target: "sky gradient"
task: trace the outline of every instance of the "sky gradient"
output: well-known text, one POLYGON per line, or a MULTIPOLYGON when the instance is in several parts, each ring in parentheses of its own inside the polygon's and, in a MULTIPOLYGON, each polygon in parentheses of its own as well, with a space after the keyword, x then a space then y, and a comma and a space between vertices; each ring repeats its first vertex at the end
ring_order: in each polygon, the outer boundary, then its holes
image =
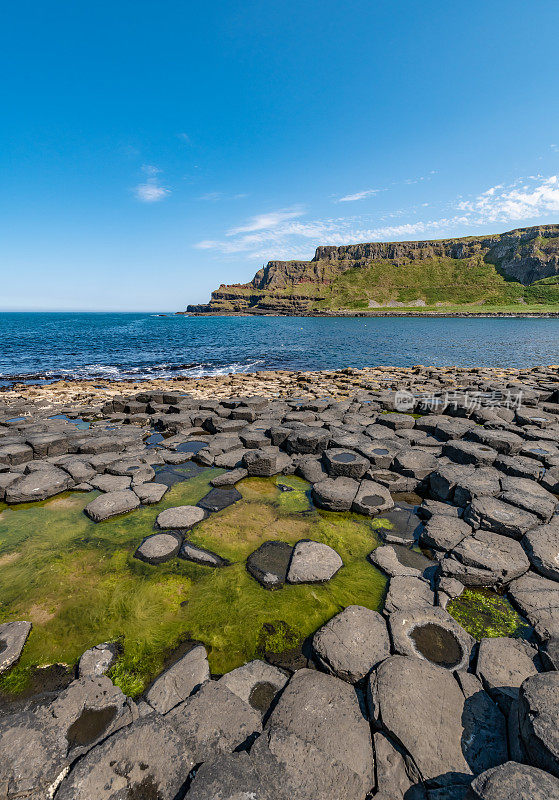
POLYGON ((522 226, 559 221, 559 106, 557 102, 559 5, 556 0, 489 0, 453 4, 430 0, 326 0, 192 3, 185 0, 53 3, 21 1, 4 7, 0 54, 2 69, 0 136, 0 310, 126 310, 175 311, 206 300, 219 283, 247 282, 268 259, 311 258, 317 245, 379 240, 404 240, 500 232, 522 226))

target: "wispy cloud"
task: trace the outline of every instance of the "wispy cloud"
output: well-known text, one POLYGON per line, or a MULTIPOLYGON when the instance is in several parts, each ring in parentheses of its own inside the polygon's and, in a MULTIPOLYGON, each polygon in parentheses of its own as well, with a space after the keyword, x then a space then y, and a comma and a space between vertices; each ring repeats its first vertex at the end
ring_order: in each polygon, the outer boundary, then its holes
POLYGON ((145 181, 135 186, 133 191, 137 199, 143 202, 151 203, 160 201, 170 194, 170 190, 160 184, 158 176, 161 171, 157 166, 146 164, 142 166, 142 170, 147 177, 145 181))
POLYGON ((336 202, 341 203, 359 201, 375 195, 381 190, 377 189, 373 189, 371 188, 354 193, 343 196, 337 199, 336 202))
POLYGON ((438 238, 465 234, 470 230, 478 230, 489 225, 500 224, 504 231, 506 225, 533 224, 540 218, 559 212, 559 176, 531 176, 508 185, 496 184, 470 199, 458 197, 445 204, 445 213, 438 217, 433 214, 433 204, 420 204, 411 208, 388 211, 375 220, 363 215, 310 219, 300 206, 256 215, 246 222, 226 231, 223 237, 199 241, 194 247, 226 255, 244 254, 247 258, 263 260, 276 259, 305 259, 311 257, 317 245, 340 245, 362 242, 438 238), (429 212, 430 218, 420 218, 429 212))
POLYGON ((178 138, 186 144, 190 145, 192 144, 190 136, 186 133, 184 132, 180 132, 177 134, 177 138, 178 138))

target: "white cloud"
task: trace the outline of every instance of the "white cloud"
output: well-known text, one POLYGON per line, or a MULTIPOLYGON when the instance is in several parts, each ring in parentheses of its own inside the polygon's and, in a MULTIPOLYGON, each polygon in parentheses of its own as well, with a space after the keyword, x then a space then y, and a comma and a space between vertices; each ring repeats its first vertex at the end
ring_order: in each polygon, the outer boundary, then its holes
POLYGON ((195 245, 199 249, 212 250, 223 255, 244 254, 246 258, 263 260, 311 258, 317 245, 340 245, 364 242, 442 238, 478 232, 483 226, 496 225, 494 232, 506 230, 506 225, 515 226, 534 224, 541 216, 559 213, 559 176, 532 176, 509 185, 497 184, 485 190, 472 199, 456 198, 446 205, 446 213, 438 217, 433 215, 433 204, 422 204, 408 208, 388 211, 376 219, 364 215, 313 219, 307 219, 302 207, 295 207, 253 216, 248 222, 229 229, 222 238, 204 240, 195 245), (431 219, 420 219, 426 213, 431 215, 431 219))
POLYGON ((346 202, 351 202, 358 201, 375 195, 381 190, 377 189, 367 189, 362 191, 351 194, 346 195, 337 199, 337 203, 346 202))
POLYGON ((170 194, 170 190, 160 184, 157 176, 161 171, 157 166, 144 164, 141 170, 148 176, 145 182, 141 183, 134 187, 133 191, 137 199, 143 202, 151 203, 160 201, 170 194))

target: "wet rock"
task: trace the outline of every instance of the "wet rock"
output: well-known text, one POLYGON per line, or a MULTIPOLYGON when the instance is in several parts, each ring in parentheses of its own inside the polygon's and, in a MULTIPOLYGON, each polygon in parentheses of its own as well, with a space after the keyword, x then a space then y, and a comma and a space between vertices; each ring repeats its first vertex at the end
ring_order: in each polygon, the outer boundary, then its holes
POLYGON ((534 569, 542 575, 555 581, 559 581, 559 521, 554 520, 550 523, 533 529, 525 534, 521 542, 534 569))
POLYGON ((442 575, 458 579, 467 586, 480 586, 501 587, 528 571, 530 563, 520 543, 511 538, 484 530, 476 530, 472 536, 466 537, 448 553, 441 562, 442 575))
POLYGON ((118 798, 137 798, 141 800, 173 800, 180 795, 180 791, 190 771, 195 765, 181 738, 170 724, 160 716, 153 713, 136 721, 131 725, 119 731, 97 747, 76 764, 57 792, 57 800, 114 800, 118 798))
POLYGON ((439 551, 445 552, 455 547, 465 538, 472 535, 473 531, 471 526, 459 518, 446 515, 435 514, 426 522, 420 534, 420 541, 423 546, 439 551))
POLYGON ((486 690, 507 716, 513 702, 518 699, 519 689, 525 679, 539 672, 536 665, 538 657, 537 650, 522 640, 504 637, 482 638, 479 645, 476 672, 486 690))
POLYGON ((211 551, 195 545, 188 541, 184 541, 179 551, 178 556, 183 559, 205 566, 220 568, 229 566, 230 562, 226 559, 211 551))
POLYGON ((165 510, 159 513, 156 519, 156 527, 162 530, 169 529, 185 530, 189 529, 206 517, 206 513, 203 509, 196 506, 187 505, 183 506, 173 507, 165 510))
POLYGON ((154 565, 160 564, 170 560, 178 555, 182 542, 182 537, 178 533, 171 532, 153 534, 145 538, 135 552, 134 557, 147 563, 154 565))
POLYGON ((242 467, 240 468, 234 469, 227 472, 214 478, 210 481, 211 485, 217 488, 228 486, 232 486, 248 476, 248 470, 242 467))
POLYGON ((539 520, 535 515, 492 497, 479 497, 474 499, 464 512, 464 520, 475 528, 481 527, 490 531, 519 540, 529 530, 539 524, 539 520))
POLYGON ((295 473, 310 483, 317 483, 328 478, 328 476, 321 459, 311 456, 296 456, 292 459, 295 466, 295 473))
POLYGON ((463 800, 518 800, 526 798, 532 800, 550 800, 559 796, 559 780, 552 775, 539 769, 527 765, 510 761, 484 772, 474 779, 463 800))
POLYGON ((379 546, 369 554, 368 558, 374 564, 392 577, 418 577, 428 575, 436 568, 436 564, 421 553, 415 551, 401 545, 396 544, 379 546))
POLYGON ((314 658, 326 672, 351 683, 355 683, 367 675, 374 666, 390 654, 390 643, 385 620, 378 612, 354 604, 335 616, 314 634, 312 643, 314 658))
POLYGON ((119 688, 115 688, 107 677, 88 678, 75 681, 49 704, 37 706, 34 710, 25 710, 3 717, 0 729, 0 786, 6 785, 8 798, 29 795, 39 797, 52 795, 56 786, 74 760, 88 751, 98 742, 133 720, 132 707, 119 688))
POLYGON ((520 734, 524 748, 530 763, 553 774, 559 778, 559 673, 555 671, 544 673, 527 678, 520 687, 518 712, 520 734))
POLYGON ((508 589, 512 602, 527 618, 541 640, 545 640, 555 636, 559 636, 559 584, 556 582, 530 572, 511 582, 508 589))
POLYGON ((130 490, 122 490, 124 491, 111 492, 105 493, 95 498, 84 508, 84 513, 95 522, 99 522, 114 516, 132 511, 140 506, 140 501, 137 495, 130 490))
POLYGON ((407 609, 390 615, 389 626, 393 648, 396 653, 407 656, 413 656, 449 670, 468 669, 475 640, 441 607, 425 607, 416 609, 407 609))
POLYGON ((260 712, 255 709, 220 682, 208 681, 193 695, 168 712, 167 716, 183 740, 187 752, 191 753, 195 763, 213 759, 221 754, 231 752, 240 746, 256 733, 261 732, 262 720, 260 712))
POLYGON ((79 661, 78 666, 78 676, 81 678, 92 678, 99 677, 107 673, 117 660, 118 654, 118 647, 113 643, 104 642, 91 648, 84 652, 79 661))
POLYGON ((184 701, 210 679, 210 671, 206 651, 202 645, 196 645, 170 667, 163 672, 152 684, 145 694, 145 698, 151 707, 161 714, 166 714, 173 708, 184 701))
POLYGON ((216 512, 224 509, 242 499, 241 493, 233 487, 229 488, 214 488, 198 502, 199 507, 211 512, 216 512))
POLYGON ((355 691, 349 684, 330 675, 302 668, 295 673, 286 687, 266 724, 266 731, 281 729, 300 738, 304 742, 313 746, 326 755, 330 761, 340 762, 360 778, 360 793, 348 796, 362 798, 372 789, 374 781, 373 760, 370 727, 361 712, 355 691))
POLYGON ((301 540, 294 546, 287 575, 287 583, 327 582, 343 567, 343 562, 338 553, 326 544, 309 540, 301 540))
POLYGON ((264 588, 273 590, 282 588, 285 583, 294 547, 284 542, 276 541, 268 541, 263 544, 247 558, 246 565, 247 570, 264 588))
POLYGON ((328 474, 331 478, 344 477, 360 479, 370 467, 370 462, 359 453, 341 448, 333 448, 325 451, 323 456, 328 474))
POLYGON ((8 484, 5 489, 5 502, 10 503, 34 502, 46 499, 71 488, 73 482, 68 473, 55 467, 51 466, 25 475, 8 484))
POLYGON ((23 621, 13 621, 0 624, 0 674, 6 671, 18 661, 20 657, 26 641, 32 628, 31 622, 23 621))
POLYGON ((349 511, 359 488, 358 482, 353 479, 346 477, 339 477, 337 478, 328 478, 313 485, 312 492, 312 496, 314 501, 318 506, 331 511, 349 511))
POLYGON ((386 543, 410 546, 414 544, 418 539, 422 525, 421 521, 412 508, 402 505, 398 505, 391 510, 382 514, 382 518, 387 525, 378 529, 378 533, 386 543))
POLYGON ((354 512, 370 516, 376 515, 394 508, 394 502, 388 489, 375 481, 363 480, 360 484, 352 504, 351 508, 354 512))
POLYGON ((166 484, 150 482, 152 483, 141 483, 133 485, 133 490, 143 505, 155 504, 159 502, 167 492, 169 487, 166 484))
POLYGON ((131 478, 126 476, 118 476, 106 474, 93 477, 89 480, 90 485, 96 489, 103 492, 108 492, 121 491, 129 488, 131 483, 131 478))
POLYGON ((254 708, 265 715, 278 692, 282 691, 288 680, 288 675, 281 670, 261 660, 254 660, 224 675, 219 682, 223 684, 231 691, 254 708))
POLYGON ((422 502, 417 511, 418 515, 425 520, 429 520, 431 517, 440 515, 454 517, 460 517, 463 511, 455 506, 454 506, 444 502, 426 498, 422 502))
POLYGON ((464 696, 457 682, 451 673, 424 660, 402 656, 392 656, 381 663, 368 680, 368 704, 372 719, 382 725, 382 729, 403 746, 407 773, 412 783, 422 780, 436 784, 438 779, 447 776, 447 782, 468 784, 472 773, 462 751, 464 696))
POLYGON ((419 577, 405 576, 397 576, 390 579, 388 591, 385 601, 384 609, 385 613, 390 614, 397 611, 401 611, 409 609, 414 610, 426 606, 432 606, 434 603, 434 594, 430 587, 430 582, 419 577))

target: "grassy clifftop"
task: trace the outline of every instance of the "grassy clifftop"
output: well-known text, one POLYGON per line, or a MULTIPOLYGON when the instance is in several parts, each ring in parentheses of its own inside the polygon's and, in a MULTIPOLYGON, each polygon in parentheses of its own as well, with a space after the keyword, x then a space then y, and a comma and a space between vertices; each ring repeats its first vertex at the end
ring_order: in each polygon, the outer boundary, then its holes
POLYGON ((189 311, 220 313, 280 313, 291 314, 398 307, 431 310, 461 308, 482 311, 498 308, 521 311, 530 309, 559 311, 559 226, 523 229, 493 236, 419 242, 374 243, 341 247, 319 247, 312 261, 268 262, 248 284, 224 285, 212 293, 211 302, 205 306, 188 306, 189 311))

